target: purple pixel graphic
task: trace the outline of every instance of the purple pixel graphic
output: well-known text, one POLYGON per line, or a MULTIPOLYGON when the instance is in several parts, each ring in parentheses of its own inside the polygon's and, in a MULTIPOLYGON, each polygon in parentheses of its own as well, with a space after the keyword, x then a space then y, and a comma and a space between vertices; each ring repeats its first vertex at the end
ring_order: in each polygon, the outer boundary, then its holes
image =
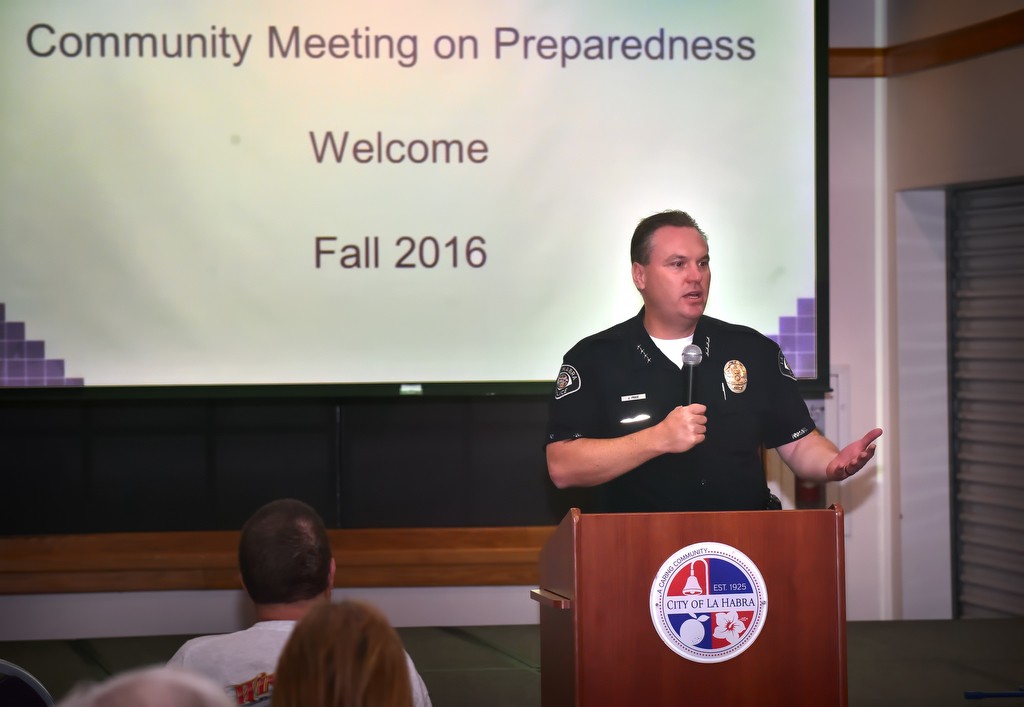
POLYGON ((5 304, 0 302, 0 387, 30 387, 51 386, 80 387, 84 385, 84 378, 66 378, 64 361, 60 359, 47 359, 45 355, 45 342, 40 340, 28 340, 26 333, 26 324, 22 322, 7 321, 5 304))
POLYGON ((798 378, 813 378, 817 376, 816 363, 816 304, 814 298, 799 298, 797 302, 796 315, 779 317, 779 334, 768 334, 769 338, 778 343, 794 372, 798 378))
MULTIPOLYGON (((0 302, 0 387, 23 387, 56 386, 79 387, 84 386, 84 379, 80 377, 66 377, 65 360, 45 358, 45 341, 28 339, 24 322, 6 321, 6 304, 0 302)), ((780 346, 797 378, 816 378, 816 308, 814 298, 801 298, 797 300, 796 316, 780 316, 778 334, 767 335, 780 346)))

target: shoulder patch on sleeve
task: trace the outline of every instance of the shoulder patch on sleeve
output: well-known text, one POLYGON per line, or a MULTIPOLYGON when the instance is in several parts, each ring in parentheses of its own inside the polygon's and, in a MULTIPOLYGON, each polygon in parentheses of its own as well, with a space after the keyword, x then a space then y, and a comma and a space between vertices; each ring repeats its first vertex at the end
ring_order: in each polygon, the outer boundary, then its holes
POLYGON ((780 373, 784 376, 796 381, 797 377, 790 367, 784 354, 780 347, 778 354, 778 361, 780 373))
POLYGON ((562 366, 556 380, 554 396, 556 400, 578 391, 581 387, 581 379, 577 371, 573 366, 567 364, 562 366))

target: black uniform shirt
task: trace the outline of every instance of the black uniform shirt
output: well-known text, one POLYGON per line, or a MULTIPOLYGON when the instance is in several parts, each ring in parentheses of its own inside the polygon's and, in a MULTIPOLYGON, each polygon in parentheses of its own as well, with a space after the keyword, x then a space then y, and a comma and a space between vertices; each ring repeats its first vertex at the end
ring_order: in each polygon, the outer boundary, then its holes
MULTIPOLYGON (((768 493, 759 447, 773 448, 808 435, 815 427, 797 387, 796 379, 777 344, 753 329, 702 316, 696 328, 693 341, 702 351, 703 359, 694 372, 693 402, 707 405, 707 439, 685 453, 661 455, 599 487, 602 512, 749 510, 764 509, 768 493)), ((550 406, 547 442, 578 438, 618 438, 661 422, 674 407, 687 404, 687 372, 668 359, 654 343, 643 326, 643 308, 636 317, 580 341, 565 356, 550 406)))

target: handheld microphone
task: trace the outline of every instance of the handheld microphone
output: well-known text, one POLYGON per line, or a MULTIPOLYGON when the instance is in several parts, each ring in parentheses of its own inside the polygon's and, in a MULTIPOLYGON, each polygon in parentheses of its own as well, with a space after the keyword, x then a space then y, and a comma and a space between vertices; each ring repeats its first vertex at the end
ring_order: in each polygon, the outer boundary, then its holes
POLYGON ((682 354, 683 366, 687 369, 688 375, 687 374, 688 382, 686 396, 686 405, 693 404, 694 384, 694 375, 695 369, 702 361, 702 353, 700 348, 692 343, 683 348, 682 354))

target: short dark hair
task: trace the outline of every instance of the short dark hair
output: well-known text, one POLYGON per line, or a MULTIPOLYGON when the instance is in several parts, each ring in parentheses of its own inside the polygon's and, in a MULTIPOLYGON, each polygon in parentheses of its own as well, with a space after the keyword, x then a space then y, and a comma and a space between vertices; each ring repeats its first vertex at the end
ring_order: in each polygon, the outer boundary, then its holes
POLYGON ((634 231, 631 241, 630 250, 631 261, 643 265, 648 264, 650 257, 652 235, 660 228, 664 226, 671 226, 689 228, 695 228, 706 241, 707 237, 695 221, 688 213, 678 210, 667 210, 649 216, 641 220, 634 231))
POLYGON ((314 598, 326 590, 329 581, 332 553, 324 524, 318 513, 306 503, 292 499, 282 499, 268 503, 259 509, 250 517, 242 528, 238 553, 240 571, 247 591, 255 604, 291 603, 314 598))

